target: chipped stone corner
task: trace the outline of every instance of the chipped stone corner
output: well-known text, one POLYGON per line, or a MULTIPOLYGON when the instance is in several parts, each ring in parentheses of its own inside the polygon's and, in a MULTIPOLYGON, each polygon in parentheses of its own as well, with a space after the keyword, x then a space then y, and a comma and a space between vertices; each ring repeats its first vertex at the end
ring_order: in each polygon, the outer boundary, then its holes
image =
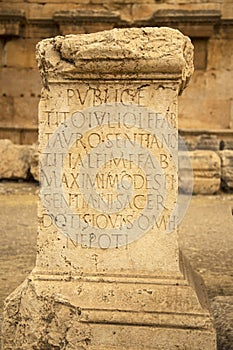
POLYGON ((59 297, 54 290, 52 293, 40 291, 38 282, 30 276, 5 300, 5 305, 3 329, 3 334, 9 335, 3 338, 2 349, 33 349, 37 350, 48 349, 70 349, 68 350, 86 349, 86 345, 91 341, 91 332, 88 324, 80 324, 80 308, 59 297))

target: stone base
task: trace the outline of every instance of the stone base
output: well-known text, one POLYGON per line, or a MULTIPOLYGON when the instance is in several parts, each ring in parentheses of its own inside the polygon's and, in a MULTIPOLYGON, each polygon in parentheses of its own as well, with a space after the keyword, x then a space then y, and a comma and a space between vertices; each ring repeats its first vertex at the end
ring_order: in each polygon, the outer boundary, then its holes
POLYGON ((145 349, 168 350, 198 350, 202 349, 209 350, 216 350, 216 336, 207 305, 207 300, 202 280, 191 271, 187 264, 182 264, 185 269, 182 274, 173 277, 137 276, 125 276, 121 275, 113 276, 100 275, 75 277, 66 275, 48 275, 38 274, 35 269, 31 276, 17 289, 6 300, 4 316, 3 333, 3 350, 11 350, 48 350, 52 349, 77 350, 140 350, 145 349))

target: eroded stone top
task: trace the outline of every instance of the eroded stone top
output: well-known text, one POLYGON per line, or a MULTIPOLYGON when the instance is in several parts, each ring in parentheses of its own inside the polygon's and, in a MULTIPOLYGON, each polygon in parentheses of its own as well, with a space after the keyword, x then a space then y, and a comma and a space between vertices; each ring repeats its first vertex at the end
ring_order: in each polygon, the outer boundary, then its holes
POLYGON ((37 46, 37 58, 41 74, 43 78, 44 86, 47 87, 50 80, 62 79, 87 78, 122 78, 133 77, 141 79, 146 78, 181 78, 181 89, 183 89, 193 72, 193 47, 189 38, 185 36, 177 30, 164 27, 160 28, 141 28, 117 29, 89 34, 59 36, 41 41, 37 46))

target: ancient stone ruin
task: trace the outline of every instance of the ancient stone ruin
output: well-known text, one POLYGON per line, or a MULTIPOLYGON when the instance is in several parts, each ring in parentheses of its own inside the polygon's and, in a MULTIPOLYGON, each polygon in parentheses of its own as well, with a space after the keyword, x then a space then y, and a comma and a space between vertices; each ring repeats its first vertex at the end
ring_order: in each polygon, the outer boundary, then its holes
POLYGON ((3 349, 22 349, 111 350, 174 349, 216 350, 216 339, 203 282, 192 270, 180 252, 177 240, 178 208, 178 132, 177 97, 183 91, 193 72, 193 48, 189 39, 176 30, 165 28, 143 28, 139 29, 118 29, 85 35, 71 35, 43 40, 37 45, 37 56, 44 87, 39 107, 40 169, 41 189, 38 213, 38 249, 36 267, 22 285, 8 297, 5 307, 3 349))
POLYGON ((181 0, 138 0, 134 2, 127 0, 74 0, 70 1, 54 0, 35 0, 21 1, 11 0, 1 2, 0 15, 0 50, 2 59, 0 65, 1 77, 0 106, 0 168, 0 180, 27 181, 38 180, 37 161, 38 156, 37 151, 38 129, 37 108, 40 97, 41 81, 35 57, 35 46, 42 39, 60 35, 90 33, 116 28, 143 27, 161 27, 166 26, 179 30, 185 35, 189 36, 194 46, 194 62, 195 70, 192 80, 192 84, 179 99, 179 129, 187 144, 193 165, 194 183, 193 193, 209 195, 233 191, 233 119, 232 96, 233 63, 231 53, 233 49, 233 2, 228 0, 181 0))

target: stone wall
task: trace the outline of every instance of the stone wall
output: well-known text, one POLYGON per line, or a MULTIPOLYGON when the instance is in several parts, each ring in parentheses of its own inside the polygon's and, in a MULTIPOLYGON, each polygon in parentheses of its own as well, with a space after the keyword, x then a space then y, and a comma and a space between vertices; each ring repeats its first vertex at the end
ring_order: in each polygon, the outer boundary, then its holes
POLYGON ((37 110, 41 87, 41 82, 35 59, 35 44, 43 38, 59 35, 94 32, 115 27, 168 26, 179 29, 185 34, 190 36, 195 46, 195 72, 189 87, 180 98, 180 104, 179 121, 182 132, 188 138, 202 135, 204 130, 217 135, 219 142, 227 143, 233 134, 233 105, 232 96, 233 62, 231 58, 231 53, 233 49, 233 2, 228 0, 135 0, 72 0, 68 1, 54 0, 43 1, 35 0, 2 0, 0 14, 0 50, 2 59, 1 66, 0 119, 0 138, 7 138, 18 144, 31 144, 37 140, 37 110))

